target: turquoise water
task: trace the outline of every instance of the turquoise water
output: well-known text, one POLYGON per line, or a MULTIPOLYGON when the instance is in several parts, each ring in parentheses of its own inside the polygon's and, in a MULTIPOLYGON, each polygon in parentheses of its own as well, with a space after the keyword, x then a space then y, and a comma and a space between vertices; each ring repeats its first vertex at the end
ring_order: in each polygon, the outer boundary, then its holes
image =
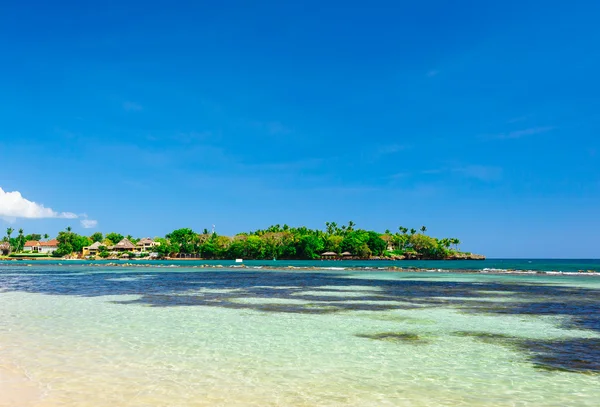
MULTIPOLYGON (((516 270, 527 271, 600 272, 600 259, 488 259, 481 261, 454 260, 450 261, 421 261, 417 260, 403 261, 376 260, 366 261, 362 260, 326 261, 311 261, 301 260, 297 261, 283 260, 246 260, 242 263, 249 267, 258 267, 263 266, 281 268, 289 267, 316 268, 354 268, 367 269, 390 268, 418 269, 465 270, 479 271, 483 270, 490 271, 516 270)), ((131 261, 136 264, 143 265, 163 266, 176 265, 188 267, 192 266, 230 266, 239 265, 232 261, 221 260, 149 261, 131 261)), ((51 259, 36 261, 45 264, 95 264, 99 265, 108 264, 115 261, 68 261, 51 259)), ((5 264, 12 264, 17 262, 0 261, 0 265, 5 264)))
POLYGON ((597 406, 600 376, 600 278, 595 275, 522 275, 290 269, 282 270, 84 266, 71 263, 67 266, 33 264, 25 266, 0 266, 0 365, 11 365, 40 388, 38 406, 528 406, 597 406))

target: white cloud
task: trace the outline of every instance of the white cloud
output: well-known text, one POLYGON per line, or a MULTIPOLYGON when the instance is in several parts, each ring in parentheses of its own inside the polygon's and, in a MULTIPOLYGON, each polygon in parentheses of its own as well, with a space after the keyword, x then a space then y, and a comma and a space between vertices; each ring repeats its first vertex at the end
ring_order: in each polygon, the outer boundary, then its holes
POLYGON ((19 191, 14 191, 10 192, 4 191, 0 186, 0 217, 9 222, 15 222, 17 218, 37 219, 48 218, 76 219, 81 217, 73 212, 58 212, 41 204, 28 200, 22 196, 19 191))
POLYGON ((58 213, 50 208, 47 208, 42 205, 26 199, 18 191, 6 192, 0 187, 0 216, 7 218, 29 218, 33 219, 38 218, 63 218, 70 219, 79 218, 76 214, 69 212, 58 213))
POLYGON ((87 229, 91 228, 95 228, 97 226, 98 222, 97 220, 85 219, 83 219, 80 221, 82 226, 87 229))

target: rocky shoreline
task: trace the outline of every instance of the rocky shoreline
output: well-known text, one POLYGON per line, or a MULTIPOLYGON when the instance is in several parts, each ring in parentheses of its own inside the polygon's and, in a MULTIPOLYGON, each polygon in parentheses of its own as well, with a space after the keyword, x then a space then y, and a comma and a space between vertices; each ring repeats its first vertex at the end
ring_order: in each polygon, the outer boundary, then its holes
POLYGON ((423 260, 433 261, 437 260, 441 261, 458 260, 486 260, 486 257, 484 255, 474 254, 461 253, 457 253, 450 256, 441 259, 437 258, 429 258, 421 256, 417 254, 410 254, 397 256, 385 257, 373 257, 367 260, 423 260))

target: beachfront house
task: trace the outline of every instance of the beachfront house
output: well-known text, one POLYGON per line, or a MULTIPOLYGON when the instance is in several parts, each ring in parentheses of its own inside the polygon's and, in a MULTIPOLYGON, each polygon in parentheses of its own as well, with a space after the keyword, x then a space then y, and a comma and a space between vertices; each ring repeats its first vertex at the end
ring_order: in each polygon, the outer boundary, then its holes
POLYGON ((143 238, 138 241, 138 242, 136 246, 136 250, 140 252, 152 252, 154 247, 158 246, 161 244, 159 242, 155 242, 155 241, 149 238, 143 238))
POLYGON ((100 242, 96 242, 91 245, 83 248, 83 253, 82 253, 84 257, 90 256, 94 257, 98 255, 100 251, 100 247, 104 245, 100 242))
POLYGON ((110 246, 110 250, 118 252, 132 252, 136 251, 136 247, 129 239, 125 238, 122 239, 122 240, 115 245, 111 247, 110 246))
POLYGON ((24 244, 23 252, 28 253, 46 254, 50 255, 51 254, 58 249, 58 241, 55 239, 44 242, 45 241, 28 241, 24 244))
POLYGON ((321 254, 321 258, 324 259, 336 259, 338 256, 338 254, 330 251, 331 252, 325 252, 321 254))

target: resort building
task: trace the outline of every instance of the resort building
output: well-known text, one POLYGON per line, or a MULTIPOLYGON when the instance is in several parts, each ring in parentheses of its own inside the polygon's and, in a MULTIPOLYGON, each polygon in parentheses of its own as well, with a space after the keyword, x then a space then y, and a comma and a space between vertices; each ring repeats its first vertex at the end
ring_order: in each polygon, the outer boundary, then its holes
POLYGON ((100 251, 100 247, 104 245, 100 242, 96 242, 91 245, 92 246, 84 247, 83 249, 83 253, 82 253, 84 257, 91 256, 97 256, 100 251))
POLYGON ((331 252, 325 252, 321 254, 321 258, 324 259, 336 259, 338 256, 338 254, 330 251, 331 252))
POLYGON ((136 246, 137 251, 142 252, 149 252, 153 251, 153 248, 160 245, 160 243, 153 240, 149 238, 143 238, 138 241, 138 242, 136 246))
POLYGON ((23 252, 28 252, 33 253, 46 254, 50 255, 51 254, 58 249, 58 241, 55 239, 53 239, 45 242, 43 241, 27 241, 24 246, 23 252))
POLYGON ((132 252, 136 251, 136 247, 129 239, 125 238, 122 239, 122 240, 115 245, 110 248, 110 250, 114 251, 127 252, 132 252))

